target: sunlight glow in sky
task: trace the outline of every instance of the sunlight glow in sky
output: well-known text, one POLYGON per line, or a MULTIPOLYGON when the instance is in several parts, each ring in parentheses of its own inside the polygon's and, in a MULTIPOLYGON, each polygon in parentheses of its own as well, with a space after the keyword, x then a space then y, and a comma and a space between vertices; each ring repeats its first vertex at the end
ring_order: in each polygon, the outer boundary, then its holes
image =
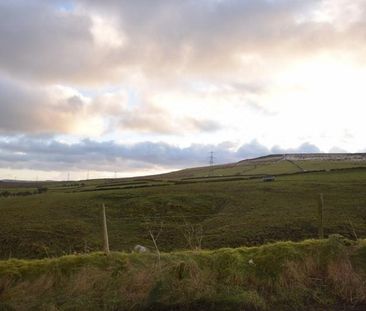
POLYGON ((186 167, 207 165, 209 151, 214 150, 219 164, 272 153, 307 152, 365 152, 366 54, 366 1, 360 0, 186 0, 126 0, 116 1, 76 0, 72 1, 20 0, 10 1, 0 0, 0 179, 66 179, 69 171, 72 179, 85 179, 88 173, 93 178, 138 175, 157 173, 186 167))

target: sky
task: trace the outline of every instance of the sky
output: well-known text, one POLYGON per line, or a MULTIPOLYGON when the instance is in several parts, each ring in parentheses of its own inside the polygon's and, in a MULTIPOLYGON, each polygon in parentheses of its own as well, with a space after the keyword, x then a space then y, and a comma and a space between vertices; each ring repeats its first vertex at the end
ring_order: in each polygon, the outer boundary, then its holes
POLYGON ((103 0, 0 0, 0 179, 57 180, 114 177, 155 174, 187 167, 208 165, 210 152, 214 151, 216 163, 226 163, 273 153, 314 152, 365 152, 366 72, 366 0, 103 0))

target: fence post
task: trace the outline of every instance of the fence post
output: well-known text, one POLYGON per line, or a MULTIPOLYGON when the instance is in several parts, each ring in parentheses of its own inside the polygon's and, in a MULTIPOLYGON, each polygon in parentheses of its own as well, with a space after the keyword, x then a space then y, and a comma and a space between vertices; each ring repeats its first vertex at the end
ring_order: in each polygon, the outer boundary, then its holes
POLYGON ((318 209, 319 225, 318 230, 319 238, 322 239, 324 239, 324 235, 323 220, 323 216, 324 202, 323 193, 320 194, 318 209))
POLYGON ((103 226, 103 230, 104 242, 104 252, 108 255, 110 254, 109 243, 108 233, 107 224, 106 215, 106 211, 104 203, 102 205, 103 226))

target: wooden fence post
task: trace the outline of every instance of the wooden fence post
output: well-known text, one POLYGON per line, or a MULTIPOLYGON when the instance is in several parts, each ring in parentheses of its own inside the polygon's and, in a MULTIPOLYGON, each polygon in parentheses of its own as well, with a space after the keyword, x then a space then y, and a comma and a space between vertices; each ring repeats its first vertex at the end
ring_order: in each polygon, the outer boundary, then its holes
POLYGON ((107 224, 106 215, 106 211, 104 203, 102 205, 103 224, 103 228, 104 244, 104 252, 108 255, 110 254, 109 243, 108 233, 107 224))

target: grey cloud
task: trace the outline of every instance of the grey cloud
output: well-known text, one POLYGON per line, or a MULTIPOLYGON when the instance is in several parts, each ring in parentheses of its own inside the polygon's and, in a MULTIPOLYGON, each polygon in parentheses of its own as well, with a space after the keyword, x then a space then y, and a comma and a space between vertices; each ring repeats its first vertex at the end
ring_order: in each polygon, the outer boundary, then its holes
MULTIPOLYGON (((316 0, 303 1, 299 0, 282 0, 278 1, 258 0, 230 0, 222 1, 200 0, 175 1, 167 0, 158 0, 153 2, 144 0, 130 1, 108 1, 80 0, 86 7, 104 11, 117 16, 120 22, 120 26, 133 41, 126 54, 128 61, 137 62, 147 70, 154 72, 165 71, 163 72, 175 71, 187 73, 200 73, 209 72, 212 77, 214 71, 218 76, 225 70, 236 70, 238 65, 235 55, 240 53, 259 56, 266 62, 276 63, 280 60, 288 62, 289 58, 298 57, 323 51, 349 48, 349 44, 353 45, 357 44, 364 45, 363 37, 365 25, 361 18, 345 30, 339 30, 330 23, 324 22, 320 23, 309 20, 299 24, 298 20, 303 16, 317 10, 324 1, 316 0), (136 19, 143 22, 136 24, 136 19)), ((360 1, 355 4, 359 11, 365 12, 366 4, 360 1)), ((251 61, 248 66, 253 66, 251 61)))
POLYGON ((306 142, 295 148, 282 148, 278 146, 273 146, 272 148, 268 148, 261 144, 257 140, 253 140, 251 143, 245 144, 238 149, 237 154, 245 158, 250 158, 257 157, 270 154, 280 154, 303 153, 318 153, 322 151, 316 146, 307 142, 306 142))
MULTIPOLYGON (((217 163, 227 163, 265 155, 278 150, 274 148, 270 150, 256 141, 243 145, 237 150, 232 149, 233 143, 227 142, 216 145, 194 144, 188 147, 179 147, 165 143, 144 142, 133 144, 118 144, 112 141, 100 142, 89 140, 84 140, 78 143, 70 144, 62 143, 54 139, 38 137, 22 136, 18 137, 4 137, 0 139, 0 167, 5 168, 28 168, 40 170, 68 170, 133 171, 139 169, 156 167, 170 169, 207 165, 209 153, 214 150, 217 163)), ((304 144, 298 148, 291 150, 281 150, 281 153, 298 152, 315 152, 316 147, 308 144, 304 144)))
MULTIPOLYGON (((210 150, 215 150, 215 146, 209 145, 195 145, 185 148, 181 148, 164 143, 158 143, 144 142, 131 145, 118 144, 112 141, 104 142, 100 142, 89 140, 84 140, 79 143, 69 145, 53 140, 36 139, 27 137, 20 137, 0 141, 0 162, 3 167, 19 168, 20 167, 29 167, 48 170, 62 169, 82 169, 105 170, 107 166, 110 171, 117 165, 121 166, 125 169, 130 170, 139 167, 153 166, 155 165, 165 167, 183 167, 193 165, 201 165, 207 162, 207 156, 210 150)), ((220 161, 226 161, 234 157, 226 150, 221 150, 216 148, 220 155, 225 157, 220 161)))
POLYGON ((37 0, 33 1, 21 0, 14 1, 0 1, 0 69, 12 76, 19 76, 25 79, 39 80, 48 82, 65 83, 71 82, 82 83, 92 83, 102 77, 112 76, 116 67, 114 54, 107 50, 97 51, 91 32, 92 20, 90 16, 84 12, 68 12, 60 10, 60 1, 51 1, 37 0))
MULTIPOLYGON (((310 20, 303 23, 296 21, 299 17, 317 8, 325 0, 281 0, 277 1, 259 0, 229 0, 223 1, 201 0, 159 0, 153 1, 141 0, 105 1, 83 0, 75 1, 75 9, 68 12, 61 11, 56 1, 22 1, 0 1, 0 68, 8 73, 34 79, 85 83, 106 82, 127 77, 130 70, 141 70, 152 79, 168 79, 175 74, 195 74, 221 77, 223 71, 231 72, 237 69, 240 62, 235 55, 241 53, 247 55, 256 55, 265 61, 279 66, 291 58, 322 51, 331 52, 338 49, 364 48, 365 19, 357 20, 345 29, 339 30, 330 23, 316 23, 310 20), (101 49, 96 47, 91 31, 93 23, 91 13, 100 15, 108 21, 116 19, 120 31, 126 34, 127 44, 112 50, 105 46, 101 49)), ((360 1, 354 4, 365 17, 366 3, 360 1)), ((253 62, 249 61, 248 66, 258 68, 253 62)), ((252 70, 253 75, 259 70, 252 70)))
POLYGON ((211 120, 201 120, 193 118, 187 118, 177 119, 172 117, 166 112, 156 113, 152 114, 147 111, 140 111, 144 109, 138 109, 139 111, 131 110, 133 111, 126 111, 120 115, 119 126, 121 130, 131 130, 137 132, 145 132, 158 134, 177 135, 185 133, 204 132, 214 132, 222 129, 221 123, 211 120))
POLYGON ((266 155, 270 153, 270 150, 266 147, 257 142, 257 140, 253 140, 253 141, 240 147, 238 150, 238 154, 244 158, 249 158, 261 156, 266 155))
POLYGON ((217 121, 206 119, 200 119, 188 117, 175 117, 170 114, 168 110, 153 104, 146 98, 145 98, 137 105, 128 106, 126 98, 126 103, 123 105, 118 101, 113 101, 107 104, 103 102, 103 97, 92 101, 92 109, 98 112, 99 114, 109 118, 110 123, 109 125, 110 129, 114 129, 118 128, 122 131, 131 131, 143 133, 164 134, 170 135, 174 134, 176 135, 195 132, 213 132, 222 129, 222 125, 217 121))
POLYGON ((187 118, 183 124, 185 126, 191 127, 193 131, 210 132, 214 132, 219 130, 223 127, 222 126, 219 122, 205 119, 201 120, 193 118, 187 118))
POLYGON ((271 150, 271 152, 280 154, 289 153, 317 153, 321 152, 319 148, 316 146, 307 142, 299 146, 300 147, 294 148, 284 149, 278 146, 274 146, 271 150))
POLYGON ((143 103, 137 106, 136 106, 131 109, 126 109, 120 112, 116 117, 118 121, 118 124, 121 130, 130 130, 139 132, 160 133, 164 134, 168 134, 176 132, 176 125, 174 121, 164 109, 160 108, 148 103, 143 103))
POLYGON ((0 132, 16 132, 20 133, 24 132, 29 133, 34 132, 43 133, 62 132, 67 132, 68 128, 75 118, 75 114, 82 110, 83 106, 81 99, 76 97, 66 98, 62 101, 58 101, 51 97, 47 89, 40 87, 26 85, 13 81, 0 78, 0 132))

